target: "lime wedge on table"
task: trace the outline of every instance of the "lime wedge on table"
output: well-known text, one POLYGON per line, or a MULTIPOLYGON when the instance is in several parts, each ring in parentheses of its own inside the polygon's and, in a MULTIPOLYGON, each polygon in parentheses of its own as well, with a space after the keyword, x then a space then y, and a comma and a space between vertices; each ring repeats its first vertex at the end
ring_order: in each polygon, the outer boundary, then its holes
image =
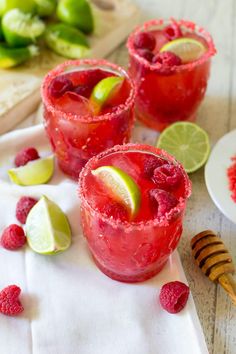
POLYGON ((38 55, 39 51, 38 52, 38 47, 31 45, 26 47, 18 48, 10 48, 4 44, 0 44, 0 68, 7 69, 18 65, 35 56, 38 55))
POLYGON ((53 254, 64 251, 70 246, 71 242, 71 232, 69 223, 66 216, 57 204, 48 199, 47 197, 43 196, 34 206, 29 213, 26 222, 26 234, 28 243, 31 248, 36 252, 42 254, 53 254))
POLYGON ((13 9, 5 14, 2 20, 2 27, 5 39, 10 46, 15 47, 19 47, 24 46, 33 42, 35 42, 38 37, 41 36, 45 29, 44 22, 36 16, 32 16, 32 14, 27 14, 23 12, 18 9, 13 9))
POLYGON ((49 16, 53 14, 56 8, 57 2, 56 0, 34 0, 36 4, 37 8, 37 11, 38 15, 43 17, 45 16, 49 16))
POLYGON ((34 1, 35 0, 0 0, 0 17, 8 11, 12 9, 17 8, 27 13, 34 13, 36 9, 36 5, 34 1))
POLYGON ((95 109, 95 113, 98 114, 103 106, 108 103, 111 98, 117 93, 121 86, 124 80, 124 77, 111 76, 103 79, 97 83, 93 89, 92 93, 91 94, 90 100, 95 109))
POLYGON ((25 186, 29 185, 33 185, 42 184, 48 182, 51 177, 52 177, 54 170, 54 157, 52 156, 47 156, 49 157, 39 159, 29 162, 25 165, 21 167, 15 168, 8 170, 8 174, 12 182, 16 184, 25 186))
POLYGON ((173 53, 180 57, 182 61, 182 63, 186 63, 194 61, 200 58, 206 51, 206 47, 199 41, 192 38, 186 38, 188 37, 184 38, 179 38, 172 41, 166 43, 160 50, 160 52, 168 51, 173 53))
POLYGON ((141 194, 138 186, 135 182, 129 175, 119 168, 114 166, 102 166, 92 171, 92 174, 101 180, 105 185, 111 194, 116 200, 120 202, 127 208, 130 213, 131 217, 134 217, 137 213, 140 206, 141 194))
POLYGON ((187 173, 193 172, 197 170, 205 164, 209 155, 210 149, 209 138, 206 132, 197 125, 193 123, 187 122, 178 122, 171 125, 163 131, 159 137, 157 144, 157 147, 161 148, 165 150, 171 154, 176 157, 176 159, 182 163, 187 173))

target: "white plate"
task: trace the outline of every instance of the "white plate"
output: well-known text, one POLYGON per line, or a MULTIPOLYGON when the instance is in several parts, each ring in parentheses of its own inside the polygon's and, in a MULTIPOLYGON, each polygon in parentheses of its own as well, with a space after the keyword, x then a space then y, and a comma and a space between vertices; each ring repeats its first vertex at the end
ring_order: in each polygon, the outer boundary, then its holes
POLYGON ((208 191, 213 201, 222 213, 230 220, 234 223, 236 223, 236 203, 234 203, 231 197, 231 193, 228 186, 227 169, 230 165, 232 163, 231 158, 232 156, 236 155, 236 130, 234 130, 229 133, 225 135, 217 142, 212 151, 208 161, 205 167, 205 179, 208 191))

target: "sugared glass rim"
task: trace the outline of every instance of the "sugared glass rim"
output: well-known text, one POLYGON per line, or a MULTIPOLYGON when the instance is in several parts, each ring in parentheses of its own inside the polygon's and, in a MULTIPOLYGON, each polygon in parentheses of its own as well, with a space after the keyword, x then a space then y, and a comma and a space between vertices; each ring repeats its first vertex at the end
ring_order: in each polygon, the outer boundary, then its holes
POLYGON ((152 71, 156 71, 161 72, 163 66, 159 63, 152 64, 137 54, 137 52, 133 44, 135 35, 140 32, 144 30, 149 30, 150 27, 167 25, 171 23, 175 23, 181 27, 185 27, 188 31, 194 32, 198 34, 204 38, 208 45, 208 50, 198 59, 192 62, 171 67, 171 72, 180 72, 184 70, 191 70, 200 65, 216 54, 216 49, 212 38, 209 32, 207 32, 204 28, 199 26, 192 21, 184 20, 177 20, 173 18, 168 19, 170 20, 160 19, 154 19, 146 22, 140 26, 136 27, 136 29, 132 32, 128 38, 126 45, 128 49, 130 55, 131 55, 145 67, 152 71))
POLYGON ((41 95, 43 103, 46 107, 51 113, 59 115, 63 118, 67 120, 73 120, 75 119, 80 122, 88 123, 93 123, 101 121, 111 120, 114 117, 126 111, 134 106, 135 90, 135 86, 131 78, 124 68, 103 59, 82 59, 78 60, 69 60, 62 63, 57 66, 52 70, 47 73, 43 80, 41 87, 41 95), (68 67, 84 66, 82 65, 97 68, 106 69, 110 69, 118 73, 122 76, 125 76, 128 81, 130 85, 130 92, 128 97, 125 103, 118 105, 113 112, 109 112, 105 114, 96 116, 89 115, 82 115, 64 112, 64 111, 57 108, 52 104, 48 90, 49 85, 53 79, 64 72, 66 73, 65 68, 68 67))
POLYGON ((79 177, 79 184, 78 193, 81 200, 81 205, 83 204, 84 208, 89 211, 92 217, 97 217, 114 228, 123 227, 127 231, 135 229, 136 230, 141 230, 146 227, 150 227, 159 226, 159 227, 168 226, 172 221, 175 216, 184 210, 186 199, 190 198, 191 192, 191 182, 189 178, 182 165, 171 155, 164 150, 155 147, 150 145, 129 143, 128 144, 118 145, 106 150, 91 158, 86 164, 82 170, 79 177), (122 151, 137 151, 154 154, 162 157, 173 163, 179 167, 183 175, 185 184, 185 196, 179 198, 179 203, 172 209, 162 217, 158 217, 154 219, 146 221, 134 222, 115 220, 108 217, 103 214, 97 209, 93 208, 90 204, 87 198, 86 177, 90 172, 92 170, 96 168, 99 160, 108 155, 115 152, 120 152, 122 151))

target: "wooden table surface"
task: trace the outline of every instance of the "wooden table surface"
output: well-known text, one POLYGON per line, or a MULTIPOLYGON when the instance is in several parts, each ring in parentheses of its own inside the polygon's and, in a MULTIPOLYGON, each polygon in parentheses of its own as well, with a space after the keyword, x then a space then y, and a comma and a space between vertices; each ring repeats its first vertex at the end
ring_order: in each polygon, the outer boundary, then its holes
MULTIPOLYGON (((142 20, 158 17, 168 18, 172 16, 178 18, 191 19, 206 28, 213 36, 218 53, 213 60, 210 80, 206 97, 198 113, 197 123, 209 133, 211 144, 214 145, 220 137, 229 131, 236 128, 236 72, 235 68, 236 52, 236 0, 135 0, 142 10, 142 20)), ((194 299, 198 313, 203 329, 210 354, 236 354, 236 309, 220 287, 210 282, 193 263, 190 250, 190 238, 197 233, 205 229, 211 229, 221 234, 223 240, 230 251, 236 264, 236 226, 225 218, 214 205, 209 196, 204 181, 204 168, 190 176, 193 183, 193 193, 188 205, 183 236, 179 247, 179 251, 183 265, 194 299)), ((126 48, 123 43, 108 59, 123 66, 127 67, 128 58, 126 48)), ((19 128, 37 123, 37 119, 33 116, 17 127, 19 128)))

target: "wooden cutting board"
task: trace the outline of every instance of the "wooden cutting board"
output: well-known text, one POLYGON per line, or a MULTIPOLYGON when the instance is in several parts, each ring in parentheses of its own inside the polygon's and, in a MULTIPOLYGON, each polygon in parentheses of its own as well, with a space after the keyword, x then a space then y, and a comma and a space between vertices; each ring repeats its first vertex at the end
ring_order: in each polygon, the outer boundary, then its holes
MULTIPOLYGON (((10 70, 0 70, 0 134, 1 134, 11 129, 35 110, 40 101, 40 86, 42 78, 48 71, 61 62, 65 61, 65 58, 58 56, 48 49, 44 48, 39 56, 28 61, 25 64, 10 70)), ((90 57, 99 58, 105 57, 115 49, 128 35, 138 23, 139 19, 139 9, 130 0, 93 0, 96 28, 94 34, 89 37, 89 41, 91 46, 91 52, 90 57)))

